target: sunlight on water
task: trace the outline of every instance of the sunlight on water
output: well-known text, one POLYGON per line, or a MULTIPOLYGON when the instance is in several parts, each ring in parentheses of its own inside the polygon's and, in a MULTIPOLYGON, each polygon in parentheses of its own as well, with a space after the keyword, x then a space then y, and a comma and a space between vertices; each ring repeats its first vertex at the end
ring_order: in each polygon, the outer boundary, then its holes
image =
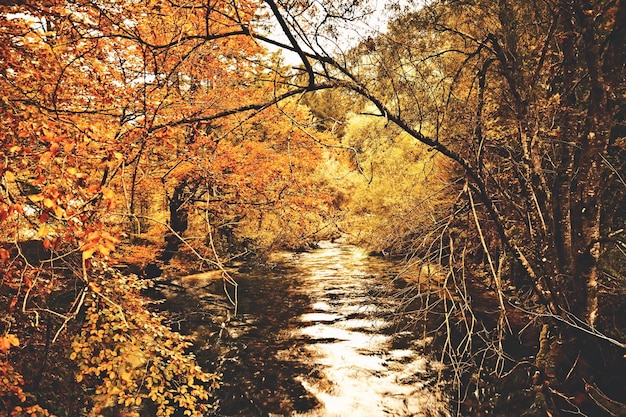
POLYGON ((307 313, 299 316, 299 321, 304 322, 332 322, 337 320, 343 317, 343 316, 337 314, 321 313, 307 313))
POLYGON ((367 252, 346 244, 321 242, 318 249, 300 253, 284 252, 272 254, 269 267, 233 272, 239 285, 228 295, 238 298, 237 314, 232 316, 230 300, 224 295, 221 271, 178 278, 177 283, 186 287, 193 298, 178 300, 180 306, 188 306, 194 314, 197 338, 208 340, 200 352, 212 367, 216 356, 223 376, 223 384, 215 393, 219 406, 216 416, 227 417, 269 416, 276 417, 444 417, 450 415, 439 363, 420 353, 431 345, 433 339, 414 333, 406 318, 398 316, 399 300, 390 293, 394 273, 402 267, 382 258, 368 256, 367 252), (198 314, 197 304, 200 300, 207 314, 198 314), (206 324, 206 319, 213 319, 212 326, 206 324))
POLYGON ((393 332, 383 332, 393 325, 384 316, 390 312, 394 301, 389 299, 377 303, 369 293, 378 282, 366 268, 367 253, 351 247, 322 242, 319 250, 298 255, 297 263, 302 271, 303 286, 312 301, 309 312, 302 314, 298 319, 304 326, 291 331, 290 337, 304 337, 308 342, 305 349, 310 356, 310 362, 317 366, 312 375, 302 375, 298 378, 307 391, 317 398, 322 406, 294 416, 311 417, 448 416, 444 402, 437 390, 427 385, 433 381, 433 370, 439 366, 411 349, 392 349, 393 332))
MULTIPOLYGON (((354 331, 346 330, 335 326, 325 325, 315 325, 302 329, 299 333, 309 337, 314 341, 318 339, 326 340, 331 339, 337 340, 348 346, 354 347, 356 349, 365 349, 370 350, 374 349, 381 343, 387 342, 390 336, 380 335, 375 335, 354 331)), ((328 345, 323 344, 323 347, 327 348, 328 345)), ((319 345, 311 345, 315 347, 319 345)))
POLYGON ((345 328, 356 329, 366 329, 372 331, 374 331, 388 327, 389 323, 381 318, 365 319, 354 319, 346 320, 342 322, 341 326, 345 328))
POLYGON ((311 307, 316 310, 319 311, 328 311, 332 309, 332 306, 328 303, 324 301, 319 301, 317 302, 313 303, 311 307))

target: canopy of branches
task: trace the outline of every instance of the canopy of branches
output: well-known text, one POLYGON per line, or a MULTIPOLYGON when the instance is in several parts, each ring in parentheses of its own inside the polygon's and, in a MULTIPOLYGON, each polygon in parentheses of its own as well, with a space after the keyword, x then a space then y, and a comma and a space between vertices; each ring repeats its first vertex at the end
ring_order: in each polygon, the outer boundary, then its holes
MULTIPOLYGON (((384 12, 390 19, 387 27, 369 27, 380 15, 368 1, 300 1, 44 0, 8 0, 0 4, 0 267, 0 356, 0 415, 98 414, 111 410, 170 415, 178 410, 196 416, 209 411, 219 376, 196 364, 187 339, 164 324, 142 293, 159 272, 219 269, 234 259, 257 259, 273 248, 303 249, 322 239, 345 235, 379 252, 437 266, 443 279, 435 284, 455 305, 442 316, 467 334, 458 344, 446 343, 443 351, 467 390, 508 375, 520 365, 536 379, 525 381, 531 399, 522 406, 551 414, 602 409, 617 416, 625 407, 608 397, 626 397, 620 378, 624 339, 624 234, 626 182, 626 3, 622 0, 579 0, 390 2, 384 12), (527 356, 515 362, 502 344, 528 332, 535 343, 527 356), (578 404, 575 392, 599 392, 578 404), (477 309, 486 317, 476 331, 477 309), (599 375, 606 376, 600 389, 592 383, 599 375)), ((432 306, 421 305, 425 318, 432 306)))

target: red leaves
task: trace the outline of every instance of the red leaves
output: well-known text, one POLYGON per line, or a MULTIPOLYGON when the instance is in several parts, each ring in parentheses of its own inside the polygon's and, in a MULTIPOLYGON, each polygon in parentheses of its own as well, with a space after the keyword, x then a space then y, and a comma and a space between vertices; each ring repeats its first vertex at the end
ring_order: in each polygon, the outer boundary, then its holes
POLYGON ((0 260, 4 262, 5 262, 9 259, 11 255, 9 251, 8 250, 4 248, 0 248, 0 260))
POLYGON ((11 299, 11 301, 8 308, 9 312, 13 311, 15 306, 16 306, 18 299, 18 297, 17 296, 13 296, 11 299))

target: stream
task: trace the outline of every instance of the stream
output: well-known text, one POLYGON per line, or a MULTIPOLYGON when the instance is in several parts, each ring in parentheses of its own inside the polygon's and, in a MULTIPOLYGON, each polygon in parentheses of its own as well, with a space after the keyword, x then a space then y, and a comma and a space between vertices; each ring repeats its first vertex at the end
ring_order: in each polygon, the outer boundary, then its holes
POLYGON ((421 353, 430 341, 411 329, 397 313, 398 302, 388 291, 395 266, 390 262, 367 254, 356 247, 339 243, 321 242, 318 249, 300 253, 280 253, 273 257, 271 267, 233 273, 237 286, 201 274, 179 279, 187 290, 180 300, 169 303, 185 310, 187 330, 198 338, 195 350, 199 361, 223 374, 221 386, 215 393, 218 404, 214 415, 222 417, 265 416, 352 417, 403 416, 450 416, 439 362, 421 353), (236 299, 236 310, 228 300, 236 299))

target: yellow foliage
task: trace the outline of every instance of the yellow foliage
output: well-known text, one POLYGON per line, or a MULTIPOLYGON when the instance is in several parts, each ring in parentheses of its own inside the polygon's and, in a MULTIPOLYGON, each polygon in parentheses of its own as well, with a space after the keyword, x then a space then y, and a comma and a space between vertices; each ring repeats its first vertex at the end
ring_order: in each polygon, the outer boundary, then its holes
POLYGON ((350 195, 345 206, 350 210, 350 214, 342 224, 343 230, 357 230, 366 239, 371 240, 367 243, 375 250, 386 249, 394 245, 393 240, 401 243, 402 237, 411 233, 413 227, 419 227, 421 221, 432 222, 432 216, 436 216, 437 208, 447 198, 444 190, 449 183, 449 170, 440 164, 441 157, 381 118, 360 114, 348 116, 343 143, 350 150, 344 157, 350 158, 351 167, 339 164, 334 164, 332 175, 343 180, 350 195), (421 216, 417 221, 416 212, 421 216))
POLYGON ((3 353, 8 351, 11 347, 14 347, 19 346, 19 340, 17 336, 12 334, 8 333, 3 336, 0 337, 0 349, 3 353))
POLYGON ((94 399, 90 415, 97 416, 102 409, 118 404, 125 407, 138 406, 146 401, 155 404, 158 416, 169 416, 179 407, 196 416, 212 407, 208 402, 210 389, 217 385, 218 376, 205 372, 197 365, 193 356, 184 350, 190 345, 188 340, 161 323, 161 319, 148 311, 139 293, 147 284, 133 276, 125 276, 105 268, 100 273, 106 277, 99 286, 93 286, 96 297, 87 302, 86 321, 81 331, 72 342, 70 358, 77 363, 78 371, 76 379, 87 387, 95 389, 98 394, 94 399), (115 299, 99 296, 104 293, 115 294, 115 299), (195 392, 192 397, 187 392, 195 392))

